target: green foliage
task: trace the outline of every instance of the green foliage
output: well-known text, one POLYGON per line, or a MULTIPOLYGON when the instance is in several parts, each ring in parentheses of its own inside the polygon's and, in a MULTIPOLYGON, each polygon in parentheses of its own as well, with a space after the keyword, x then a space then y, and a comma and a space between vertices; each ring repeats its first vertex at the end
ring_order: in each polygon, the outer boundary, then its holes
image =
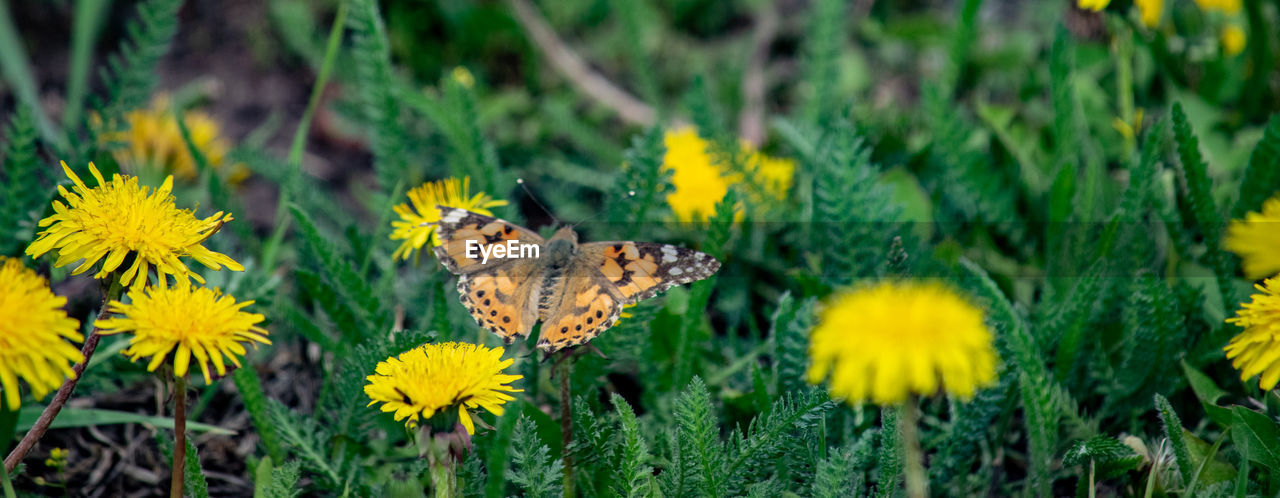
POLYGON ((818 141, 811 159, 805 163, 813 179, 813 247, 821 248, 821 279, 829 286, 848 284, 857 278, 874 276, 883 270, 882 262, 891 239, 896 233, 890 222, 895 220, 899 210, 892 202, 888 188, 878 182, 878 169, 870 161, 870 152, 849 121, 841 121, 831 125, 818 141))
POLYGON ((259 472, 258 479, 255 483, 255 498, 294 498, 302 492, 298 487, 298 482, 300 478, 300 469, 301 465, 298 460, 291 460, 280 466, 271 466, 271 458, 265 458, 259 465, 259 472), (266 474, 262 476, 262 470, 268 470, 266 474))
POLYGON ((395 76, 391 64, 386 30, 380 12, 378 2, 371 0, 350 0, 350 11, 347 23, 353 34, 352 56, 355 66, 354 74, 364 119, 373 127, 370 137, 379 186, 389 192, 406 171, 406 146, 401 123, 402 106, 395 90, 395 76))
POLYGON ((774 360, 775 392, 780 393, 797 391, 804 385, 805 373, 808 363, 807 353, 808 337, 814 321, 815 300, 810 298, 798 303, 788 292, 780 296, 771 321, 770 332, 772 355, 774 360))
POLYGON ((4 132, 3 169, 0 173, 3 194, 0 198, 0 219, 6 220, 0 226, 0 255, 19 256, 29 241, 34 238, 34 229, 46 197, 41 190, 30 187, 43 179, 39 172, 42 167, 36 155, 38 142, 38 136, 32 112, 25 107, 21 107, 10 118, 4 132))
POLYGON ((1154 394, 1154 400, 1156 409, 1164 426, 1164 430, 1172 448, 1178 470, 1184 482, 1190 482, 1190 476, 1194 475, 1191 456, 1184 438, 1184 430, 1180 420, 1167 398, 1159 394, 1154 394))
POLYGON ((549 498, 561 495, 560 475, 562 471, 562 461, 550 459, 548 446, 541 441, 532 420, 522 417, 516 424, 512 440, 511 460, 514 467, 506 473, 507 479, 518 487, 524 496, 536 498, 549 498))
MULTIPOLYGON (((183 473, 184 489, 185 496, 189 496, 193 498, 209 498, 209 493, 207 480, 196 448, 189 435, 184 441, 186 448, 183 473)), ((156 439, 165 458, 171 461, 173 457, 174 441, 171 433, 156 433, 156 439)))
POLYGON ((1096 436, 1090 439, 1074 443, 1071 448, 1066 451, 1063 461, 1064 465, 1084 465, 1088 467, 1093 467, 1095 472, 1102 477, 1114 477, 1137 468, 1142 462, 1142 456, 1138 454, 1131 448, 1115 438, 1107 436, 1096 436))
POLYGON ((1268 122, 1263 137, 1259 140, 1250 157, 1241 184, 1239 196, 1232 209, 1232 216, 1236 218, 1242 217, 1246 212, 1259 210, 1262 202, 1280 190, 1280 114, 1274 114, 1268 122))
POLYGON ((155 68, 167 52, 172 41, 178 30, 178 12, 183 4, 182 0, 147 0, 138 4, 136 17, 126 25, 127 37, 115 54, 108 58, 106 66, 100 74, 106 89, 106 97, 102 107, 102 120, 108 126, 119 126, 118 120, 129 110, 144 106, 149 99, 156 82, 155 68))
POLYGON ((900 424, 900 415, 898 407, 889 406, 881 408, 881 423, 878 459, 879 469, 876 484, 876 496, 883 498, 895 496, 902 482, 904 465, 904 449, 900 424))
POLYGON ((1205 261, 1215 274, 1223 304, 1238 302, 1231 280, 1234 275, 1234 269, 1226 255, 1218 246, 1222 236, 1221 214, 1211 193, 1211 186, 1207 171, 1208 166, 1203 159, 1199 147, 1199 141, 1191 127, 1181 104, 1176 102, 1172 109, 1173 130, 1180 160, 1178 164, 1178 206, 1183 218, 1183 224, 1202 236, 1206 247, 1205 261))
MULTIPOLYGON (((478 431, 453 447, 461 496, 768 496, 900 496, 912 447, 923 453, 931 494, 942 496, 1051 496, 1074 488, 1082 496, 1273 496, 1280 492, 1280 395, 1259 391, 1222 356, 1234 313, 1250 291, 1222 242, 1227 223, 1257 209, 1280 188, 1280 122, 1274 90, 1277 10, 1249 1, 1238 14, 1206 13, 1193 3, 1166 2, 1165 23, 1153 30, 1134 22, 1133 2, 1111 2, 1102 12, 1062 11, 1061 3, 925 2, 540 1, 534 11, 552 32, 539 31, 506 2, 420 2, 413 0, 272 1, 260 11, 232 9, 210 36, 207 11, 172 0, 146 0, 115 9, 84 0, 50 8, 10 2, 24 37, 0 49, 9 93, 0 181, 0 255, 21 256, 57 197, 61 159, 80 172, 93 159, 105 174, 134 174, 100 134, 123 130, 126 113, 147 103, 159 81, 176 84, 177 150, 191 153, 201 177, 174 186, 179 207, 232 212, 237 220, 207 242, 246 266, 246 272, 201 272, 207 280, 265 316, 272 344, 244 357, 232 376, 242 407, 223 389, 208 389, 189 428, 224 438, 217 415, 248 418, 260 444, 245 458, 256 496, 416 496, 438 488, 421 444, 423 434, 373 407, 363 390, 378 363, 428 341, 450 340, 497 346, 500 339, 478 328, 457 300, 455 281, 426 246, 408 264, 392 260, 389 232, 408 188, 445 177, 471 177, 471 191, 509 202, 494 213, 545 234, 549 220, 608 220, 601 229, 581 230, 582 242, 637 239, 698 248, 722 261, 718 274, 623 310, 629 315, 578 353, 572 364, 572 445, 562 449, 552 365, 529 341, 505 344, 506 373, 523 375, 501 416, 473 406, 478 431), (808 385, 809 341, 828 297, 888 279, 942 280, 981 308, 999 356, 997 381, 964 400, 945 392, 914 394, 920 422, 903 432, 898 407, 834 403, 822 386, 808 385), (223 184, 182 109, 193 97, 224 121, 224 139, 246 137, 227 157, 254 173, 243 185, 223 184), (725 177, 691 184, 666 160, 665 133, 692 124, 725 177), (638 123, 583 89, 596 84, 638 93, 657 121, 638 123), (677 223, 666 199, 672 195, 714 196, 715 210, 705 222, 677 223), (781 198, 767 191, 755 153, 795 163, 781 198), (87 83, 94 47, 119 43, 96 88, 87 83), (229 78, 217 56, 229 45, 250 50, 252 61, 229 78), (1233 57, 1221 47, 1222 27, 1248 26, 1246 52, 1233 57), (69 72, 42 64, 67 58, 47 34, 70 32, 69 72), (62 112, 64 129, 48 129, 35 101, 62 112), (273 31, 245 28, 242 12, 260 13, 273 31), (745 146, 738 129, 768 129, 762 141, 745 146), (244 98, 269 81, 271 106, 244 98), (244 43, 227 43, 225 33, 253 32, 244 43), (183 56, 164 58, 175 39, 183 56), (764 87, 763 109, 750 97, 764 87)), ((99 350, 77 395, 137 399, 142 369, 99 350)), ((66 310, 89 331, 98 296, 55 257, 25 262, 49 277, 66 310)), ((164 425, 172 420, 117 410, 68 407, 52 426, 69 430, 107 422, 164 425)), ((188 449, 187 489, 198 497, 228 471, 199 437, 188 449)), ((24 397, 19 429, 29 427, 43 406, 24 397)), ((18 489, 41 471, 28 461, 18 489)))
POLYGON ((823 0, 814 2, 809 17, 809 35, 805 37, 807 44, 804 51, 804 74, 802 79, 805 83, 806 94, 803 116, 810 122, 820 125, 829 123, 844 110, 837 104, 842 98, 835 92, 839 81, 840 58, 847 35, 845 31, 848 7, 845 2, 837 0, 823 0))

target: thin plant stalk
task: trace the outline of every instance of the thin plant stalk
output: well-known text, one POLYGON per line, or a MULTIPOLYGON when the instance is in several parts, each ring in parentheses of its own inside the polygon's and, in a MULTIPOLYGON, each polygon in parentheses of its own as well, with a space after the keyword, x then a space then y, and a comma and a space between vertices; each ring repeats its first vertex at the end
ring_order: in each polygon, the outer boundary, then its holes
POLYGON ((184 491, 186 445, 186 396, 187 384, 185 376, 175 376, 174 389, 174 442, 170 498, 182 498, 184 491))
POLYGON ((928 481, 923 463, 923 455, 920 446, 917 426, 919 418, 917 402, 913 395, 902 406, 900 421, 900 425, 905 456, 905 480, 907 495, 911 498, 924 498, 928 496, 928 481))
MULTIPOLYGON (((14 449, 5 459, 4 464, 6 471, 10 471, 16 467, 45 433, 70 397, 92 357, 101 339, 95 322, 94 328, 86 338, 81 349, 83 361, 73 366, 73 374, 65 381, 37 420, 14 449)), ((123 291, 123 286, 120 282, 121 273, 117 271, 112 273, 103 282, 105 289, 98 316, 100 318, 107 313, 108 303, 119 299, 123 291)))
POLYGON ((4 466, 0 466, 0 484, 3 484, 4 498, 16 498, 16 492, 12 484, 8 471, 4 466))
MULTIPOLYGON (((435 498, 451 498, 458 495, 456 460, 451 453, 450 448, 454 435, 450 434, 435 434, 428 437, 427 446, 427 454, 430 477, 435 498)), ((458 426, 454 430, 465 430, 458 426)), ((424 430, 430 431, 430 427, 424 430)))
POLYGON ((575 496, 574 483, 574 466, 570 448, 572 441, 572 403, 570 385, 570 377, 572 369, 573 356, 571 351, 566 349, 561 352, 562 356, 556 366, 555 375, 559 377, 560 411, 562 438, 563 478, 562 488, 564 497, 570 498, 575 496))
POLYGON ((276 227, 262 251, 263 268, 272 268, 290 223, 291 218, 287 216, 288 207, 292 201, 291 197, 297 193, 301 176, 301 164, 306 141, 313 117, 320 104, 323 92, 332 71, 341 42, 347 13, 347 2, 339 2, 338 9, 326 46, 326 50, 306 107, 294 135, 287 160, 289 173, 280 189, 280 197, 274 219, 276 227))

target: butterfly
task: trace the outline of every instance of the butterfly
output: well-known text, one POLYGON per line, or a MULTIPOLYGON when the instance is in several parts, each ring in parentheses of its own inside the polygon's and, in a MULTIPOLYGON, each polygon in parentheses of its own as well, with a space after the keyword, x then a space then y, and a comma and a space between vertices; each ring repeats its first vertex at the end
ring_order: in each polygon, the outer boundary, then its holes
POLYGON ((444 268, 459 276, 457 287, 461 301, 478 324, 500 336, 507 343, 526 338, 539 320, 543 323, 537 348, 549 353, 588 342, 616 323, 624 306, 648 299, 674 286, 708 278, 720 268, 720 262, 708 254, 667 244, 625 241, 580 243, 571 227, 560 228, 550 239, 507 221, 457 208, 437 206, 441 216, 436 229, 442 243, 433 250, 444 268))

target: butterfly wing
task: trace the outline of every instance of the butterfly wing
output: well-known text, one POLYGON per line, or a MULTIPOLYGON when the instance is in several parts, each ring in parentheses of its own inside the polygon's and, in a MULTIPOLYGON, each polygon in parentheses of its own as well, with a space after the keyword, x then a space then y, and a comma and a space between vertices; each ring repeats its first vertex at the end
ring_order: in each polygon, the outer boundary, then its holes
POLYGON ((715 273, 720 267, 720 262, 706 253, 668 244, 624 241, 612 242, 596 242, 582 245, 582 252, 598 265, 598 270, 617 292, 625 305, 633 304, 654 296, 674 286, 704 279, 715 273))
POLYGON ((548 353, 587 342, 615 324, 624 305, 635 303, 653 296, 673 286, 707 278, 719 269, 720 263, 707 254, 666 244, 627 242, 599 242, 580 245, 578 255, 565 283, 560 303, 549 310, 544 322, 538 346, 548 353))
POLYGON ((458 289, 461 301, 478 324, 500 336, 507 343, 528 336, 537 320, 535 290, 540 288, 542 279, 536 258, 489 258, 487 263, 482 256, 485 252, 493 254, 493 246, 514 241, 519 244, 534 244, 541 246, 545 243, 542 237, 528 229, 500 219, 456 208, 439 206, 441 217, 436 229, 443 243, 433 249, 444 267, 459 276, 458 289), (469 246, 473 257, 467 256, 469 246))

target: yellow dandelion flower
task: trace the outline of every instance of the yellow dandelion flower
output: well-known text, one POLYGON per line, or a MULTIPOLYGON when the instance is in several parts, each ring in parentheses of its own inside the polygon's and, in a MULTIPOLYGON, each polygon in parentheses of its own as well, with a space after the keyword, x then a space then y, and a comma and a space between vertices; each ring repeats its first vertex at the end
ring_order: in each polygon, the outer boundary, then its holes
POLYGON ((1111 0, 1077 0, 1077 7, 1083 10, 1088 10, 1096 12, 1100 11, 1107 7, 1111 0))
POLYGON ((852 404, 869 400, 882 405, 899 404, 911 393, 930 395, 941 389, 950 394, 964 399, 971 398, 977 389, 995 382, 997 357, 992 345, 992 334, 984 323, 982 311, 940 283, 885 283, 839 295, 829 302, 811 336, 810 354, 812 363, 807 373, 809 383, 817 384, 830 376, 830 390, 833 395, 845 398, 852 404))
POLYGON ((1257 279, 1280 272, 1280 194, 1265 201, 1260 212, 1248 212, 1243 220, 1233 220, 1228 227, 1225 243, 1225 247, 1242 258, 1244 274, 1251 279, 1257 279))
POLYGON ((90 188, 63 162, 63 170, 74 183, 72 192, 59 185, 58 191, 68 204, 55 200, 52 205, 56 213, 40 221, 39 226, 44 228, 26 250, 26 254, 37 257, 57 248, 58 258, 54 264, 59 267, 82 261, 72 274, 83 273, 99 262, 104 261, 94 278, 103 278, 131 260, 121 280, 127 286, 140 286, 146 282, 149 270, 154 265, 162 285, 166 285, 168 274, 180 281, 191 279, 204 283, 203 278, 187 268, 180 258, 187 256, 216 271, 224 266, 235 271, 243 271, 243 267, 226 255, 209 250, 201 244, 225 223, 234 220, 231 215, 220 212, 203 219, 197 219, 191 211, 176 208, 172 191, 172 177, 168 177, 159 189, 140 186, 137 177, 116 175, 108 183, 93 164, 88 165, 99 186, 90 188))
POLYGON ((241 366, 239 358, 247 352, 242 343, 258 346, 254 343, 271 344, 266 330, 256 325, 264 320, 263 315, 244 312, 255 301, 236 302, 234 298, 214 289, 183 284, 167 288, 151 287, 129 292, 130 304, 114 301, 108 304, 108 311, 122 315, 97 322, 103 335, 131 332, 133 336, 124 352, 134 361, 143 357, 151 357, 147 371, 155 371, 173 351, 174 375, 181 377, 187 375, 193 355, 199 365, 206 383, 212 382, 209 366, 211 361, 219 377, 227 374, 224 357, 237 367, 241 366))
POLYGON ((364 391, 372 400, 368 406, 382 402, 381 412, 394 412, 395 421, 405 420, 407 427, 416 427, 421 419, 430 419, 433 415, 458 410, 458 420, 470 434, 474 434, 474 424, 468 409, 482 408, 497 416, 503 415, 503 404, 514 399, 505 392, 522 392, 505 384, 521 379, 522 375, 508 375, 501 372, 515 361, 501 358, 505 350, 466 343, 447 342, 436 344, 425 344, 378 364, 374 375, 368 376, 364 391))
MULTIPOLYGON (((174 175, 179 181, 192 181, 198 177, 198 167, 184 140, 167 96, 160 95, 153 99, 150 107, 131 111, 125 115, 126 126, 120 130, 101 134, 100 141, 106 144, 118 144, 112 155, 124 170, 135 174, 150 173, 158 175, 174 175)), ((221 137, 220 125, 206 113, 192 110, 184 112, 183 119, 189 132, 192 144, 206 159, 209 166, 215 168, 223 168, 230 145, 221 137)), ((248 170, 242 165, 237 164, 232 166, 228 182, 237 183, 248 176, 248 170)))
POLYGON ((68 317, 63 309, 67 299, 54 294, 49 288, 45 279, 22 265, 22 260, 0 256, 0 389, 9 410, 18 410, 20 403, 19 378, 24 380, 38 399, 59 387, 65 379, 74 374, 70 365, 84 360, 81 352, 68 341, 83 342, 78 321, 68 317))
POLYGON ((1164 8, 1164 0, 1134 0, 1134 4, 1138 8, 1140 20, 1146 27, 1153 28, 1159 25, 1164 8))
POLYGON ((1243 303, 1236 316, 1225 320, 1244 328, 1242 332, 1233 338, 1224 349, 1227 358, 1232 360, 1232 366, 1240 371, 1242 380, 1246 380, 1261 373, 1259 387, 1264 390, 1274 389, 1280 379, 1280 275, 1266 280, 1263 285, 1254 285, 1262 293, 1253 295, 1251 303, 1243 303))
POLYGON ((464 88, 470 89, 474 87, 475 81, 473 74, 465 67, 461 66, 455 66, 451 72, 452 79, 464 88))
POLYGON ((409 191, 408 196, 411 204, 403 203, 392 207, 401 219, 391 223, 394 229, 390 236, 390 240, 405 240, 393 254, 393 259, 407 259, 416 249, 420 249, 429 241, 433 247, 443 243, 436 234, 436 223, 440 219, 437 205, 463 209, 481 214, 492 216, 488 208, 508 205, 507 201, 491 199, 486 193, 469 194, 469 177, 465 177, 461 182, 454 178, 425 183, 409 191))
MULTIPOLYGON (((726 166, 717 164, 708 150, 709 145, 692 126, 668 131, 664 137, 666 152, 662 168, 672 171, 673 191, 667 195, 666 200, 679 220, 685 222, 705 220, 714 214, 715 206, 724 198, 731 186, 745 181, 741 173, 728 171, 726 166)), ((756 152, 747 144, 742 145, 748 170, 754 170, 759 177, 755 179, 772 199, 752 199, 756 202, 763 203, 784 199, 791 186, 795 168, 794 160, 774 158, 756 152)))
POLYGON ((1241 0, 1195 0, 1195 2, 1200 9, 1207 12, 1211 12, 1215 11, 1227 14, 1234 14, 1239 13, 1242 8, 1242 4, 1241 0))
POLYGON ((1220 42, 1224 53, 1228 56, 1234 56, 1240 54, 1245 48, 1247 41, 1247 37, 1245 32, 1242 27, 1234 24, 1230 24, 1222 28, 1220 35, 1220 42))

